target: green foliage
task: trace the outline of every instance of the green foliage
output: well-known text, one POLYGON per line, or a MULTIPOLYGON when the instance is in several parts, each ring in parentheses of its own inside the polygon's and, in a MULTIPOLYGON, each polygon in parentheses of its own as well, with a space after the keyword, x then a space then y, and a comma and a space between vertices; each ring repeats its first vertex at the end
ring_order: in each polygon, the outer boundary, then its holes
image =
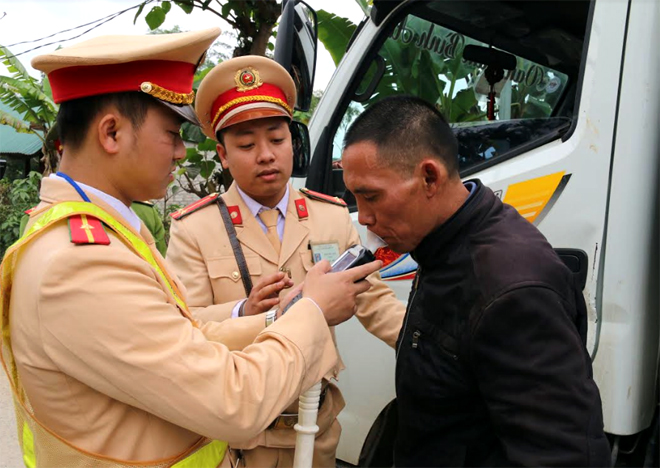
POLYGON ((186 14, 190 14, 193 11, 194 7, 193 5, 185 2, 175 1, 174 3, 182 9, 186 14))
MULTIPOLYGON (((551 95, 547 93, 545 86, 529 85, 524 80, 519 82, 514 82, 512 86, 511 105, 511 119, 524 118, 546 118, 550 116, 555 105, 561 93, 557 92, 551 95)), ((529 70, 531 63, 528 62, 522 69, 525 73, 529 70)))
POLYGON ((52 94, 48 79, 44 76, 41 82, 30 76, 18 58, 14 56, 8 48, 0 45, 0 60, 7 68, 11 76, 0 76, 0 100, 21 116, 20 120, 0 110, 0 125, 7 125, 22 133, 31 133, 36 135, 44 142, 43 151, 46 172, 50 172, 58 164, 58 157, 53 145, 48 140, 47 135, 56 118, 58 107, 52 99, 52 94))
MULTIPOLYGON (((15 128, 19 131, 26 130, 36 134, 41 138, 45 135, 31 130, 47 130, 57 114, 57 106, 52 99, 49 85, 45 86, 30 76, 18 58, 14 57, 10 50, 0 44, 0 59, 10 72, 11 76, 0 76, 0 100, 21 115, 23 120, 30 124, 29 129, 22 128, 15 128)), ((14 126, 9 118, 7 124, 14 126)))
POLYGON ((5 251, 19 238, 19 231, 21 220, 25 214, 25 210, 34 207, 39 201, 38 192, 41 179, 41 175, 37 172, 30 172, 29 176, 24 179, 18 179, 11 181, 4 179, 0 180, 0 256, 4 256, 5 251))
MULTIPOLYGON (((459 82, 465 83, 474 79, 479 70, 474 66, 462 61, 462 53, 458 50, 459 36, 449 30, 439 27, 435 31, 439 42, 449 44, 457 44, 454 54, 439 54, 430 50, 390 38, 385 43, 380 53, 386 64, 386 71, 378 86, 378 98, 404 93, 428 98, 437 97, 436 105, 450 122, 466 122, 485 119, 485 113, 481 111, 477 104, 477 99, 472 89, 464 89, 456 94, 456 87, 459 82)), ((415 17, 408 17, 405 26, 411 31, 423 31, 428 29, 429 22, 415 17)))
POLYGON ((330 54, 336 66, 338 65, 346 50, 350 39, 356 29, 356 25, 346 18, 341 17, 323 10, 317 11, 318 23, 318 29, 319 39, 330 54))
POLYGON ((189 193, 193 193, 201 198, 220 190, 223 185, 226 190, 231 183, 232 179, 228 171, 222 169, 220 158, 216 151, 216 142, 202 133, 200 128, 187 123, 182 126, 182 138, 190 145, 187 149, 185 158, 178 163, 179 168, 176 174, 179 183, 182 189, 189 193))
POLYGON ((146 21, 150 29, 153 30, 161 26, 164 22, 166 18, 167 12, 162 6, 154 6, 150 11, 145 17, 145 21, 146 21))
MULTIPOLYGON (((226 21, 236 31, 236 40, 238 44, 234 51, 233 56, 240 56, 249 54, 260 55, 265 55, 274 28, 280 15, 281 5, 277 0, 181 0, 173 2, 189 15, 195 9, 211 13, 226 21)), ((152 7, 148 14, 144 18, 151 31, 157 29, 165 22, 167 15, 171 10, 171 1, 158 0, 159 4, 152 7)), ((142 14, 145 6, 154 0, 144 0, 138 9, 134 21, 142 14)))
POLYGON ((27 124, 21 120, 16 118, 9 114, 5 112, 0 110, 0 125, 7 125, 12 127, 19 133, 33 133, 33 132, 29 124, 27 124))
POLYGON ((13 77, 16 78, 21 79, 27 82, 33 82, 35 81, 29 74, 25 68, 19 60, 4 46, 0 45, 0 60, 5 66, 13 77))
POLYGON ((311 118, 323 94, 323 90, 317 90, 313 92, 313 93, 309 111, 307 112, 294 111, 294 120, 302 122, 308 125, 311 118))
POLYGON ((178 204, 168 204, 169 200, 180 190, 180 187, 176 185, 172 185, 166 196, 163 201, 164 210, 161 210, 158 205, 154 205, 154 206, 160 217, 163 224, 164 230, 165 235, 164 236, 166 245, 169 244, 171 222, 172 222, 171 214, 183 207, 178 204))
MULTIPOLYGON (((391 37, 386 40, 379 53, 385 67, 385 71, 379 81, 374 93, 364 107, 387 96, 401 94, 412 94, 435 102, 436 106, 450 122, 470 122, 487 120, 483 102, 479 103, 479 95, 475 90, 477 82, 482 81, 483 66, 464 61, 462 55, 463 48, 468 44, 485 45, 477 41, 417 17, 408 16, 394 31, 391 37)), ((557 92, 547 93, 546 86, 548 80, 561 78, 550 70, 528 61, 519 60, 519 66, 514 76, 524 77, 530 74, 544 77, 529 84, 526 79, 511 80, 511 119, 526 118, 544 118, 550 116, 561 94, 557 92)), ((337 64, 342 58, 354 26, 348 21, 320 10, 319 15, 319 38, 337 64)), ((373 62, 358 88, 358 93, 363 92, 374 78, 377 67, 373 62)), ((355 117, 347 113, 343 119, 349 123, 355 117)), ((348 110, 360 112, 359 106, 348 110)))
POLYGON ((369 16, 370 12, 370 8, 373 3, 373 0, 356 0, 356 1, 365 15, 365 16, 369 16))

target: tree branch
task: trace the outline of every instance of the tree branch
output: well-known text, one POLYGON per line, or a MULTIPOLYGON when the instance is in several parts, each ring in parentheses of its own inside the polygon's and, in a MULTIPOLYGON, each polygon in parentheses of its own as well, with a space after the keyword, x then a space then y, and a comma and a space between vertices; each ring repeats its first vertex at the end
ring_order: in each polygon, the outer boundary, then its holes
MULTIPOLYGON (((184 3, 188 5, 198 6, 201 10, 202 9, 203 1, 201 0, 176 0, 182 3, 184 3)), ((201 11, 209 11, 213 13, 219 17, 224 19, 224 18, 221 13, 220 13, 216 11, 211 8, 207 7, 206 9, 201 11)))

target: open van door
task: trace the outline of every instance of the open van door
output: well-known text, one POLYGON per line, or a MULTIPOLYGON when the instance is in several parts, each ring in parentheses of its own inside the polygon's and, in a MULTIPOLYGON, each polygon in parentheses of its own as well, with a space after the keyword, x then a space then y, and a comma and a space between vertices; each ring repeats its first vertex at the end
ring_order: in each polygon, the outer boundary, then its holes
MULTIPOLYGON (((588 308, 589 325, 587 346, 603 402, 604 424, 616 453, 628 454, 645 445, 649 429, 657 428, 660 319, 658 303, 658 169, 660 150, 660 57, 655 49, 660 40, 660 2, 623 0, 374 0, 368 18, 360 25, 310 121, 311 160, 308 178, 294 180, 294 185, 344 198, 362 238, 367 230, 357 224, 357 206, 342 182, 341 154, 346 130, 365 109, 385 96, 410 93, 434 104, 447 117, 459 143, 459 165, 462 179, 477 177, 544 234, 581 285, 588 308)), ((362 444, 378 414, 394 395, 394 357, 391 349, 366 332, 355 318, 336 328, 337 345, 347 366, 338 383, 347 405, 338 417, 343 429, 336 457, 357 464, 362 444)), ((380 273, 401 300, 406 300, 417 265, 409 255, 387 255, 380 273)), ((297 25, 289 42, 278 34, 278 47, 286 46, 293 52, 288 69, 294 74, 302 99, 305 89, 299 72, 314 62, 317 55, 304 52, 311 32, 297 25)), ((307 17, 296 11, 303 4, 287 1, 293 23, 307 17)), ((658 454, 650 442, 648 454, 658 454)), ((642 466, 641 460, 627 466, 642 466)))
MULTIPOLYGON (((342 182, 341 154, 346 130, 369 105, 391 94, 413 94, 437 106, 446 116, 459 142, 459 164, 462 179, 477 177, 540 229, 578 280, 587 301, 589 319, 588 348, 594 362, 594 375, 602 395, 605 430, 614 437, 631 437, 651 427, 657 404, 659 318, 657 303, 657 222, 658 108, 660 59, 654 49, 659 37, 660 2, 623 0, 428 0, 374 1, 369 17, 357 32, 329 84, 309 124, 312 153, 308 179, 300 182, 310 189, 344 198, 357 222, 355 201, 342 182)), ((338 417, 343 427, 337 458, 356 464, 362 443, 378 413, 393 398, 394 360, 390 349, 368 334, 356 320, 350 320, 336 329, 337 343, 347 367, 338 381, 347 406, 338 417)), ((409 255, 387 257, 381 275, 403 301, 407 297, 416 265, 409 255)), ((637 442, 621 440, 626 452, 637 442)), ((355 225, 363 237, 366 229, 355 225)))
POLYGON ((295 82, 297 93, 296 109, 303 112, 309 111, 312 99, 317 51, 318 35, 318 23, 316 13, 311 7, 301 0, 283 0, 282 11, 275 48, 274 59, 288 71, 295 82))

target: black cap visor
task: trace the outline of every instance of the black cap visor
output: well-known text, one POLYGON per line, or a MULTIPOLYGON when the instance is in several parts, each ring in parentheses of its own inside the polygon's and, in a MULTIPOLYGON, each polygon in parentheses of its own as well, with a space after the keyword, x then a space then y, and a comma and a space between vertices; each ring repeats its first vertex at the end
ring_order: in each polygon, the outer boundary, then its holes
POLYGON ((200 125, 193 107, 190 105, 185 104, 183 105, 178 105, 157 99, 157 101, 166 106, 175 112, 182 117, 187 121, 195 125, 200 126, 200 125))

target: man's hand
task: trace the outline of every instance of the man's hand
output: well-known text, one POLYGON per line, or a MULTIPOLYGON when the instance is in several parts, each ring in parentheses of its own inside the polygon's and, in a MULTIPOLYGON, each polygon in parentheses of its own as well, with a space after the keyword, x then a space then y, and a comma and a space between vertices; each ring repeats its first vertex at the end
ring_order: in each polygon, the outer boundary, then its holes
POLYGON ((280 303, 280 307, 278 309, 276 315, 276 319, 282 316, 283 311, 287 306, 298 294, 302 294, 303 286, 304 286, 304 282, 298 285, 286 294, 280 303))
POLYGON ((376 261, 340 272, 327 274, 330 269, 330 263, 326 261, 320 261, 307 274, 303 287, 303 297, 307 297, 315 301, 322 310, 329 326, 337 325, 347 320, 354 315, 356 306, 355 300, 358 295, 370 289, 371 285, 365 278, 382 267, 382 261, 376 261))
POLYGON ((278 295, 282 290, 293 286, 292 280, 283 272, 279 272, 265 277, 255 284, 250 294, 243 307, 243 315, 246 316, 259 314, 270 310, 278 305, 280 301, 278 295))

